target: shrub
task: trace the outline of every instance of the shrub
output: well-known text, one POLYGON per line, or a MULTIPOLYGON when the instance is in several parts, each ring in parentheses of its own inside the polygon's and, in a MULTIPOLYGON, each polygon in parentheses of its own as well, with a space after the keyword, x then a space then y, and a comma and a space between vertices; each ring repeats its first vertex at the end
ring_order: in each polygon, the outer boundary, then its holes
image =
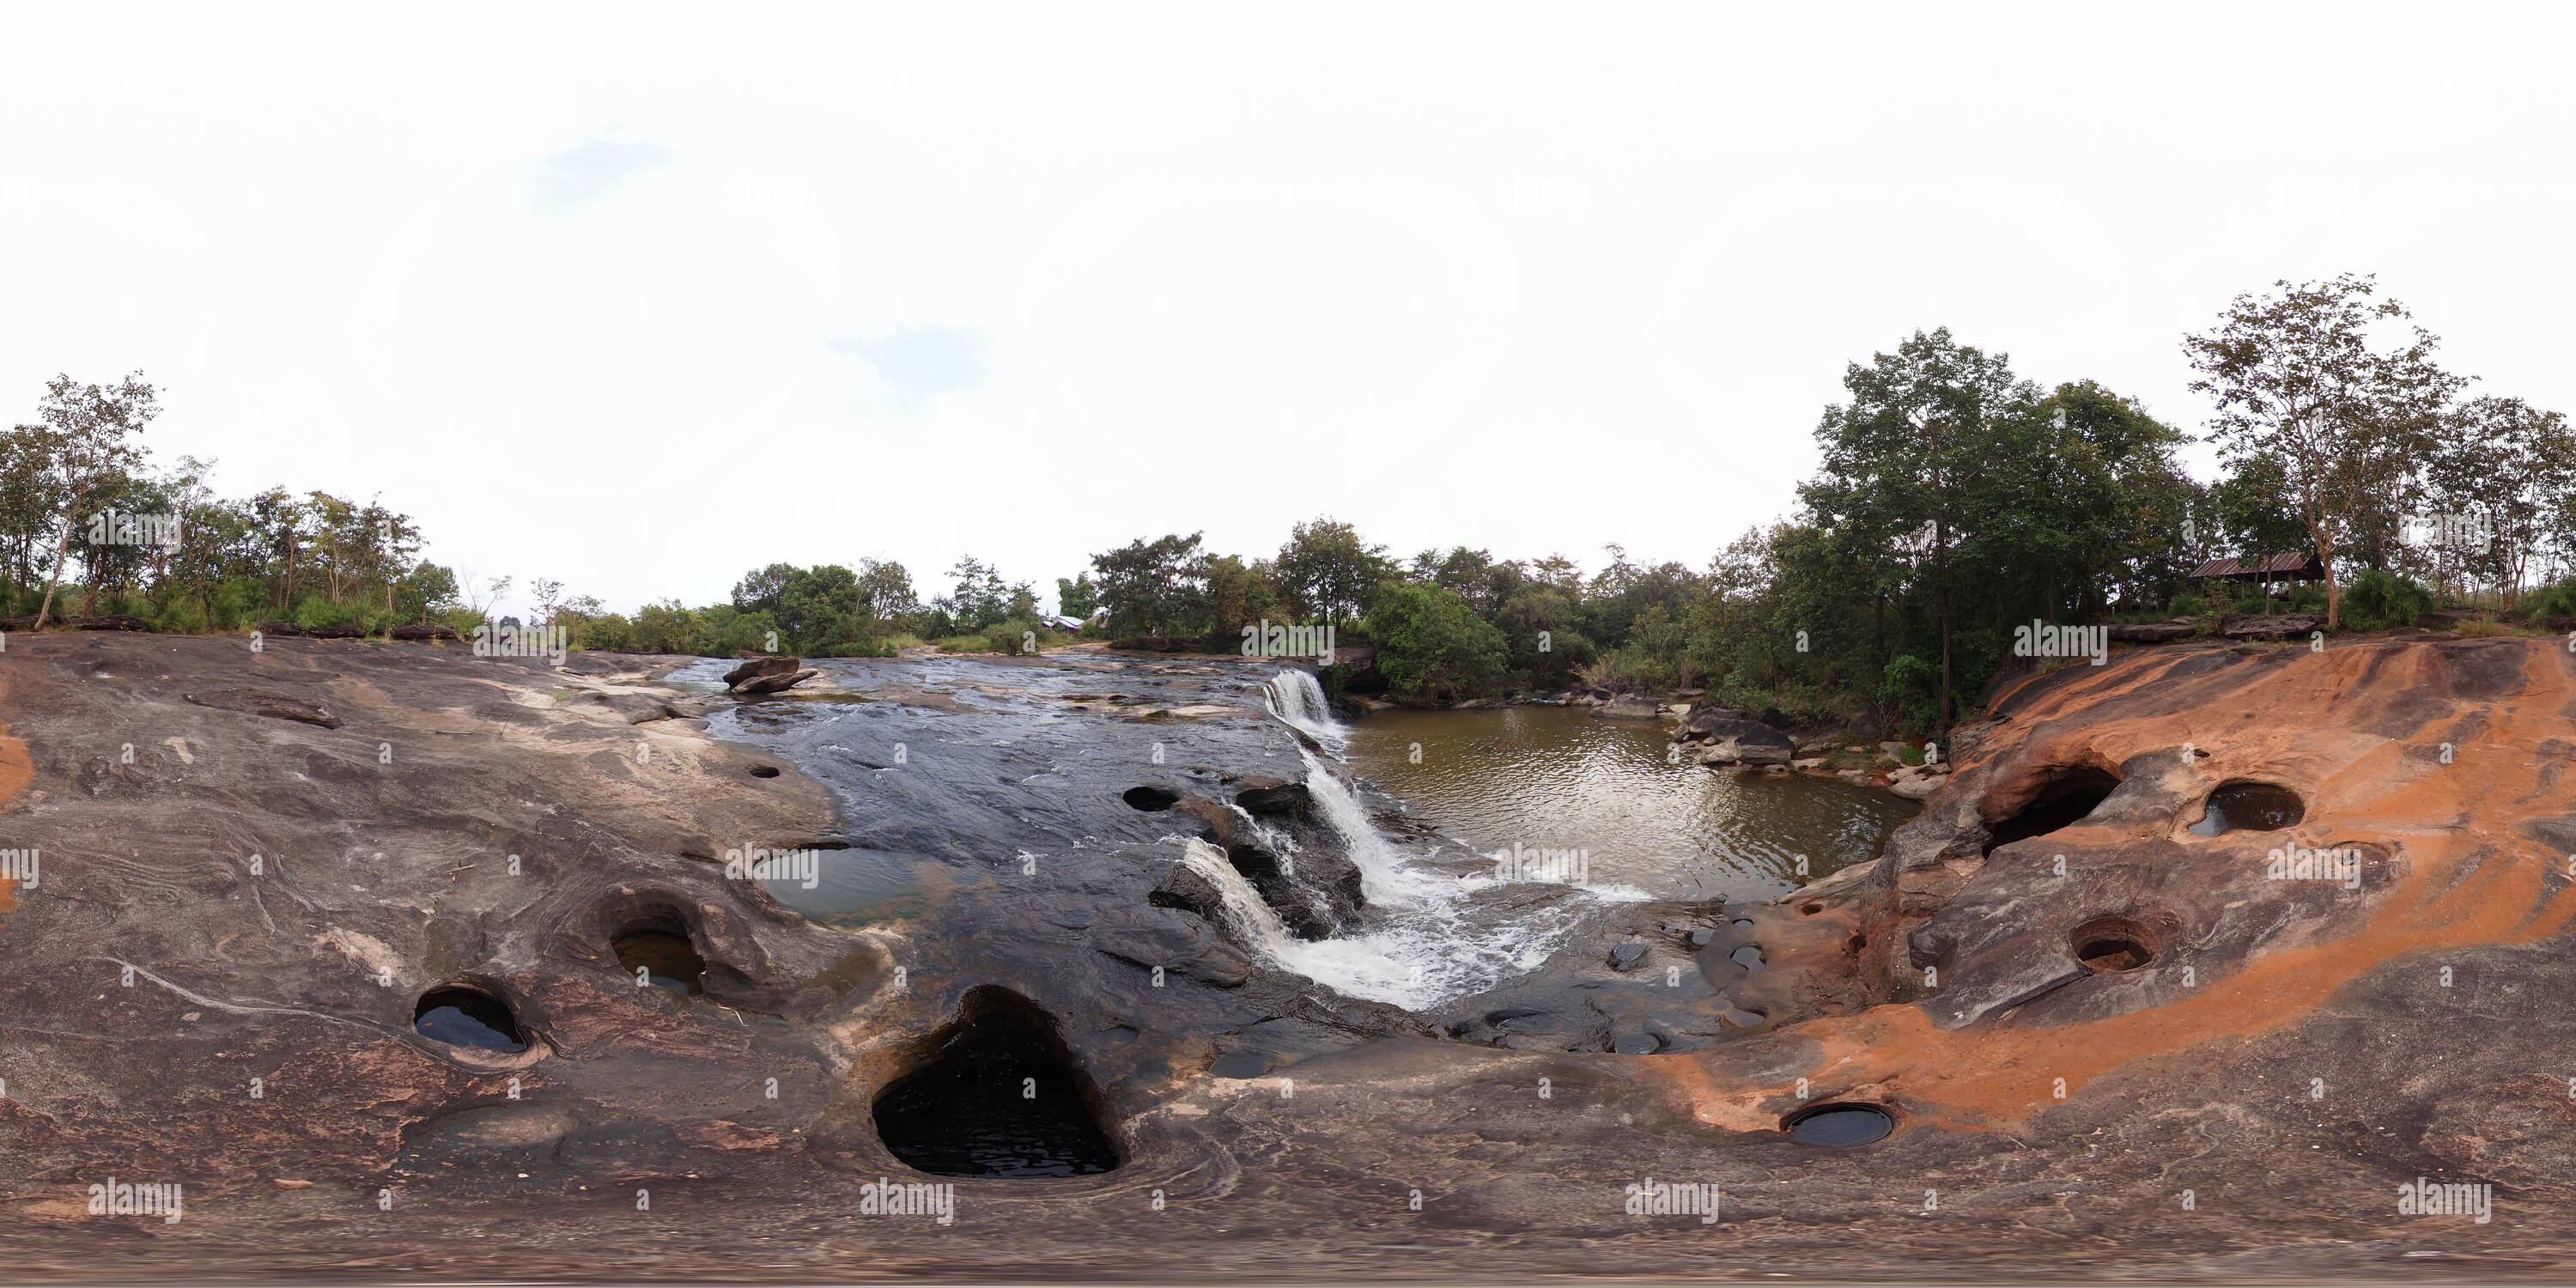
POLYGON ((2518 610, 2527 621, 2539 622, 2552 617, 2576 617, 2576 575, 2556 583, 2538 588, 2525 594, 2518 605, 2518 610))
POLYGON ((2434 610, 2433 595, 2416 582, 2382 570, 2366 568, 2340 594, 2340 626, 2345 629, 2366 631, 2413 625, 2417 618, 2434 610))

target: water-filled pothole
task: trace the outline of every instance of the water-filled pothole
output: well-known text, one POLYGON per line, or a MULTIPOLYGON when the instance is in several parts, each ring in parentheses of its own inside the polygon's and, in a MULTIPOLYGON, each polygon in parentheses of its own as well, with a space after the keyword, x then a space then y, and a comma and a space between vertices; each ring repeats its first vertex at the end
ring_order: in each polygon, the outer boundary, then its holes
POLYGON ((1093 1109, 1094 1096, 1045 1012, 1010 990, 985 985, 967 993, 957 1021, 933 1036, 929 1063, 891 1084, 876 1100, 873 1114, 880 1139, 895 1157, 917 1170, 937 1175, 973 1177, 1067 1177, 1113 1171, 1121 1160, 1093 1109))
POLYGON ((2092 766, 2072 766, 2054 770, 2034 797, 2014 815, 1991 824, 1986 854, 2006 845, 2057 831, 2084 819, 2120 785, 2120 778, 2092 766))
POLYGON ((1850 1147, 1872 1143, 1888 1136, 1895 1125, 1892 1115, 1877 1105, 1851 1102, 1812 1106, 1789 1115, 1783 1122, 1783 1130, 1803 1143, 1828 1147, 1850 1147))
POLYGON ((702 978, 707 965, 684 930, 650 923, 617 936, 610 944, 622 969, 647 984, 687 994, 703 993, 702 978))
POLYGON ((1182 798, 1179 793, 1163 788, 1151 786, 1139 786, 1128 790, 1122 797, 1126 804, 1141 811, 1159 811, 1168 810, 1182 798))
POLYGON ((2278 785, 2249 781, 2226 782, 2211 793, 2202 818, 2188 828, 2195 835, 2216 836, 2234 830, 2271 831, 2294 826, 2304 818, 2304 805, 2296 794, 2278 785))
POLYGON ((415 1030, 428 1038, 451 1045, 512 1053, 526 1051, 527 1039, 507 1004, 487 992, 462 986, 447 986, 427 991, 415 1004, 415 1030))
POLYGON ((2099 973, 2133 970, 2153 962, 2158 949, 2157 936, 2140 922, 2124 917, 2098 917, 2077 927, 2070 937, 2071 948, 2076 959, 2090 970, 2099 973))

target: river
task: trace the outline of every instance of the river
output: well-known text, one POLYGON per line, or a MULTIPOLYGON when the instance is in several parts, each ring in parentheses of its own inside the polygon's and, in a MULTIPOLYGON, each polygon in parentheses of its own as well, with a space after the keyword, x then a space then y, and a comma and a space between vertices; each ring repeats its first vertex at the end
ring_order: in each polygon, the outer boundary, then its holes
POLYGON ((1601 719, 1578 707, 1523 706, 1490 710, 1377 712, 1351 726, 1347 740, 1351 767, 1452 838, 1486 853, 1514 848, 1583 851, 1593 887, 1626 888, 1657 899, 1746 901, 1774 897, 1821 876, 1876 856, 1893 827, 1915 814, 1918 805, 1884 792, 1810 775, 1736 773, 1667 761, 1667 735, 1661 722, 1601 719))

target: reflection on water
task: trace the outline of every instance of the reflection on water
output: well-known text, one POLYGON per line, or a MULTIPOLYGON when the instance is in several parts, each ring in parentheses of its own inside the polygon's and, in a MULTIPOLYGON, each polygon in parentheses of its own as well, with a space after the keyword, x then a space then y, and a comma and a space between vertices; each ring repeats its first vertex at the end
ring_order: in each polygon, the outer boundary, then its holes
POLYGON ((1629 886, 1660 898, 1749 900, 1772 897, 1845 866, 1875 857, 1892 829, 1919 808, 1913 802, 1837 780, 1801 775, 1742 774, 1668 762, 1662 723, 1592 718, 1587 709, 1535 706, 1452 712, 1387 711, 1370 715, 1353 727, 1349 752, 1354 770, 1404 801, 1448 835, 1487 853, 1517 845, 1587 850, 1593 883, 1629 886), (1797 855, 1808 857, 1807 876, 1796 875, 1797 855))

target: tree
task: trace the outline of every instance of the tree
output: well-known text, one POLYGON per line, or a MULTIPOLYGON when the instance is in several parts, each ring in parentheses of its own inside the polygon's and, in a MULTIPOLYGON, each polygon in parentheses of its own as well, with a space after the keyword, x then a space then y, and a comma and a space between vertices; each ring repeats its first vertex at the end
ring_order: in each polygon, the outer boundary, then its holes
POLYGON ((934 599, 933 605, 950 616, 958 633, 979 634, 992 626, 1011 619, 1022 595, 1033 610, 1034 594, 1021 587, 1006 586, 994 568, 969 555, 961 557, 950 573, 957 581, 952 595, 934 599))
POLYGON ((1377 664, 1395 695, 1407 701, 1437 703, 1493 692, 1502 682, 1506 673, 1508 648, 1500 630, 1475 615, 1462 597, 1447 589, 1408 582, 1389 585, 1370 607, 1371 636, 1378 646, 1377 664))
POLYGON ((2372 326, 2412 317, 2395 299, 2378 299, 2374 278, 2347 274, 2323 283, 2276 282, 2271 296, 2239 295, 2213 331, 2183 341, 2198 378, 2190 387, 2214 398, 2213 435, 2230 467, 2258 464, 2277 473, 2324 571, 2328 629, 2341 625, 2339 560, 2346 549, 2360 548, 2373 567, 2385 569, 2401 528, 2415 463, 2426 457, 2444 409, 2465 382, 2433 363, 2438 339, 2420 326, 2408 326, 2409 337, 2395 344, 2373 343, 2372 326))
POLYGON ((1940 650, 1938 714, 1944 730, 1954 717, 1952 552, 1994 512, 1982 479, 2004 456, 2000 451, 2009 422, 2037 402, 2037 388, 2012 376, 2007 357, 1956 343, 1946 328, 1915 333, 1892 354, 1877 354, 1869 365, 1849 364, 1843 383, 1852 401, 1828 407, 1815 433, 1824 456, 1823 475, 1799 488, 1814 521, 1868 550, 1888 552, 1877 564, 1901 560, 1928 577, 1934 594, 1940 650))
POLYGON ((459 605, 459 584, 454 571, 422 559, 402 578, 396 588, 398 611, 418 624, 427 624, 431 615, 450 611, 459 605))
POLYGON ((1150 542, 1140 538, 1117 550, 1093 556, 1094 570, 1099 573, 1099 603, 1110 610, 1113 633, 1178 634, 1177 628, 1192 623, 1204 608, 1207 558, 1200 550, 1202 534, 1195 532, 1185 538, 1170 534, 1150 542))
POLYGON ((1098 606, 1098 588, 1086 570, 1072 579, 1056 578, 1058 610, 1061 615, 1078 620, 1089 618, 1098 606))
POLYGON ((2483 397, 2460 404, 2444 418, 2426 470, 2428 492, 2444 521, 2432 536, 2445 564, 2488 575, 2499 589, 2504 609, 2512 610, 2534 559, 2555 533, 2564 534, 2561 506, 2576 492, 2576 436, 2561 413, 2533 408, 2516 397, 2483 397))
POLYGON ((1320 517, 1310 522, 1296 524, 1272 567, 1279 584, 1299 607, 1331 624, 1358 616, 1382 580, 1392 574, 1395 566, 1385 558, 1385 547, 1364 544, 1350 524, 1320 517))
POLYGON ((39 404, 39 426, 18 426, 21 432, 33 431, 36 444, 50 464, 52 491, 61 497, 60 530, 46 590, 34 624, 40 629, 49 614, 68 554, 72 531, 87 500, 140 465, 141 450, 126 439, 141 432, 159 413, 156 391, 137 370, 116 386, 82 385, 61 374, 48 384, 46 398, 39 404))

